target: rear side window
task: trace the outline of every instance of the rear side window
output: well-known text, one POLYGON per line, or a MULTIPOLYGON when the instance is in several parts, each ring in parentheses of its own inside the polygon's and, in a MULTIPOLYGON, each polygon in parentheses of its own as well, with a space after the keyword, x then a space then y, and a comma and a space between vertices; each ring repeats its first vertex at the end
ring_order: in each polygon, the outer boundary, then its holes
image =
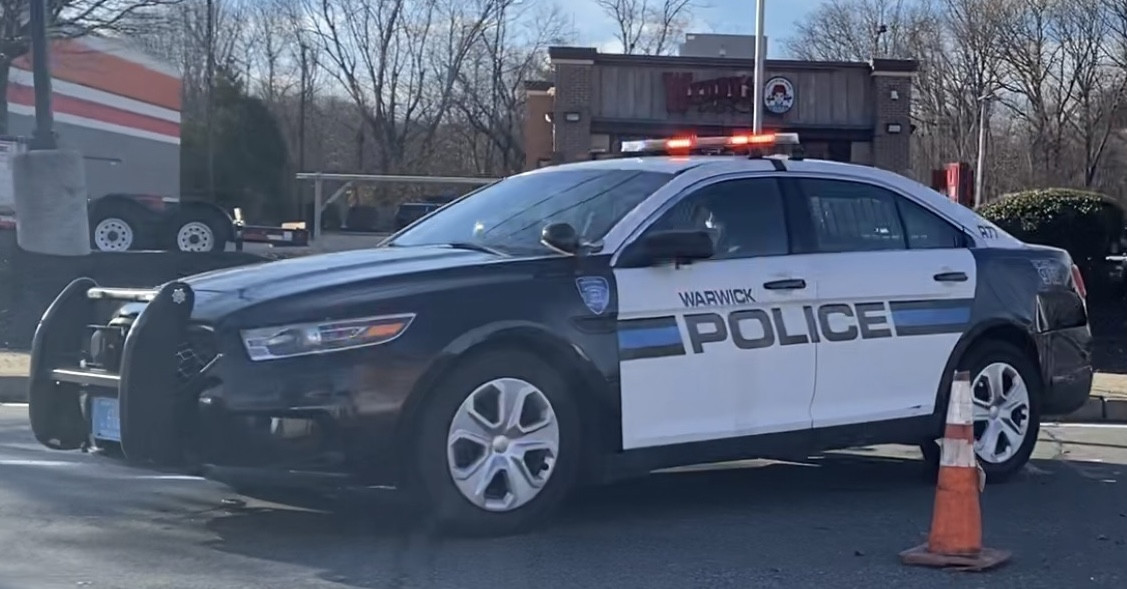
POLYGON ((919 205, 904 198, 898 198, 900 211, 907 237, 908 247, 912 249, 944 249, 965 247, 966 243, 965 235, 958 229, 946 221, 919 205))
POLYGON ((809 204, 816 242, 819 250, 825 252, 904 250, 907 245, 897 209, 896 194, 867 184, 839 180, 801 179, 800 184, 809 204))
POLYGON ((808 200, 818 250, 823 252, 874 251, 910 249, 940 249, 965 247, 966 241, 963 231, 918 204, 885 189, 865 183, 837 180, 803 179, 800 184, 808 200))

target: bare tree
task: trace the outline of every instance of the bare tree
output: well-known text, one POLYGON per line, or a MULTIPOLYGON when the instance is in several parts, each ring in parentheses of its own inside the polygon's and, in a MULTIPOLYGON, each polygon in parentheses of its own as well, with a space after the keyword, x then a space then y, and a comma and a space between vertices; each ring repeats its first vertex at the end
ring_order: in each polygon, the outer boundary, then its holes
POLYGON ((360 116, 375 142, 378 167, 382 172, 394 172, 408 163, 409 154, 421 151, 408 149, 418 145, 428 145, 451 107, 451 96, 464 60, 498 12, 499 0, 376 0, 305 0, 312 27, 331 75, 338 80, 355 104, 360 116))
POLYGON ((790 54, 798 59, 838 61, 866 61, 874 57, 893 58, 908 58, 916 56, 914 44, 918 42, 921 31, 935 22, 931 19, 930 3, 918 0, 829 0, 816 8, 808 19, 796 24, 796 33, 784 43, 790 54))
POLYGON ((620 42, 624 54, 639 54, 662 55, 671 53, 675 50, 677 39, 683 35, 692 18, 694 9, 697 5, 695 0, 595 0, 595 2, 613 22, 616 28, 616 40, 620 42))
POLYGON ((518 171, 523 162, 524 152, 521 144, 524 97, 522 86, 526 79, 546 77, 546 50, 549 45, 564 43, 572 34, 559 7, 530 6, 510 0, 500 7, 497 18, 487 29, 473 48, 459 76, 454 103, 460 118, 452 122, 458 129, 471 157, 470 164, 474 172, 495 175, 504 175, 518 171))
POLYGON ((247 70, 240 48, 245 34, 247 18, 241 7, 230 0, 214 0, 210 37, 208 30, 208 2, 204 0, 179 0, 177 4, 165 6, 156 13, 159 18, 150 26, 131 35, 131 39, 146 51, 177 66, 181 74, 184 100, 183 109, 188 117, 205 116, 208 81, 208 63, 213 60, 217 68, 234 73, 247 70))
POLYGON ((979 121, 983 98, 996 92, 1000 86, 1000 59, 996 48, 1000 34, 1000 21, 995 15, 1002 0, 941 0, 934 5, 930 18, 932 26, 924 27, 926 42, 915 44, 921 70, 915 81, 916 97, 913 116, 920 129, 918 144, 921 148, 918 155, 929 161, 967 161, 977 156, 977 141, 979 121))
POLYGON ((1054 7, 1056 0, 1008 0, 999 16, 1002 20, 1002 31, 998 46, 1003 69, 1002 85, 1006 92, 1000 102, 1010 113, 1026 122, 1028 126, 1027 142, 1032 146, 1030 168, 1038 170, 1043 180, 1059 176, 1062 145, 1060 139, 1068 106, 1074 88, 1067 79, 1060 40, 1057 36, 1054 7))

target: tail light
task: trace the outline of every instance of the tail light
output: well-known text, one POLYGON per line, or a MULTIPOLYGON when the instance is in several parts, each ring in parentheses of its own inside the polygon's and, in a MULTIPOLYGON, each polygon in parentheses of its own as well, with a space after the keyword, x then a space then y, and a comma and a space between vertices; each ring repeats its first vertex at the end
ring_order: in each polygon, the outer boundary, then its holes
POLYGON ((1073 284, 1073 288, 1081 298, 1086 299, 1087 292, 1083 277, 1077 265, 1073 264, 1071 268, 1073 284))

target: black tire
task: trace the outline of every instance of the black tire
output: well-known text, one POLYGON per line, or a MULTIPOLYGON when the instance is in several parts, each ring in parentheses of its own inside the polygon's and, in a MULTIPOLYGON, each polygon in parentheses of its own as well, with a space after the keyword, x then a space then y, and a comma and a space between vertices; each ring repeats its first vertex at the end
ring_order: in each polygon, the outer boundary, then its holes
MULTIPOLYGON (((1020 349, 1004 341, 989 340, 973 346, 960 360, 957 370, 969 371, 972 384, 986 366, 999 362, 1007 363, 1016 370, 1026 384, 1029 394, 1028 428, 1024 440, 1013 456, 1001 463, 991 463, 979 457, 978 462, 986 473, 987 484, 1008 482, 1023 469, 1030 459, 1039 435, 1041 414, 1040 405, 1043 389, 1042 379, 1035 363, 1020 349)), ((937 441, 921 443, 920 448, 929 473, 933 475, 939 470, 940 449, 937 441)), ((947 395, 941 395, 940 399, 946 403, 947 395)), ((976 427, 976 437, 981 433, 976 427)))
POLYGON ((529 353, 510 349, 488 351, 466 358, 433 389, 417 422, 417 431, 413 437, 417 451, 413 482, 407 485, 417 487, 423 497, 426 523, 434 530, 469 536, 502 536, 524 532, 546 521, 565 499, 577 483, 582 459, 582 431, 577 404, 563 377, 543 360, 529 353), (554 410, 559 428, 559 449, 553 472, 537 496, 524 505, 509 512, 490 512, 471 503, 456 487, 448 467, 446 445, 450 423, 461 405, 475 389, 491 380, 504 377, 518 378, 531 383, 542 391, 554 410))

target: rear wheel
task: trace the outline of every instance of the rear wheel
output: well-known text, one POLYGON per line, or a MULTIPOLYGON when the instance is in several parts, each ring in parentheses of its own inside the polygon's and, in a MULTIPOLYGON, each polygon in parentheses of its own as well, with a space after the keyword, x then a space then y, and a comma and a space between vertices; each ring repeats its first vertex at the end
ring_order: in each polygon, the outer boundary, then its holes
MULTIPOLYGON (((970 372, 974 408, 973 412, 976 454, 989 483, 1007 481, 1019 472, 1030 459, 1039 434, 1042 385, 1038 370, 1030 358, 1015 346, 1001 341, 991 341, 972 348, 960 363, 959 369, 970 372)), ((933 469, 938 467, 940 452, 938 442, 920 445, 925 459, 933 469)))
POLYGON ((223 251, 229 238, 230 228, 226 219, 220 219, 218 215, 204 215, 186 219, 178 226, 175 238, 175 245, 177 250, 183 252, 201 253, 223 251))
POLYGON ((418 477, 434 521, 441 528, 468 535, 501 535, 521 532, 543 521, 556 509, 576 483, 580 462, 580 424, 575 402, 562 376, 537 356, 513 350, 487 352, 464 361, 438 387, 424 410, 418 435, 418 477))

